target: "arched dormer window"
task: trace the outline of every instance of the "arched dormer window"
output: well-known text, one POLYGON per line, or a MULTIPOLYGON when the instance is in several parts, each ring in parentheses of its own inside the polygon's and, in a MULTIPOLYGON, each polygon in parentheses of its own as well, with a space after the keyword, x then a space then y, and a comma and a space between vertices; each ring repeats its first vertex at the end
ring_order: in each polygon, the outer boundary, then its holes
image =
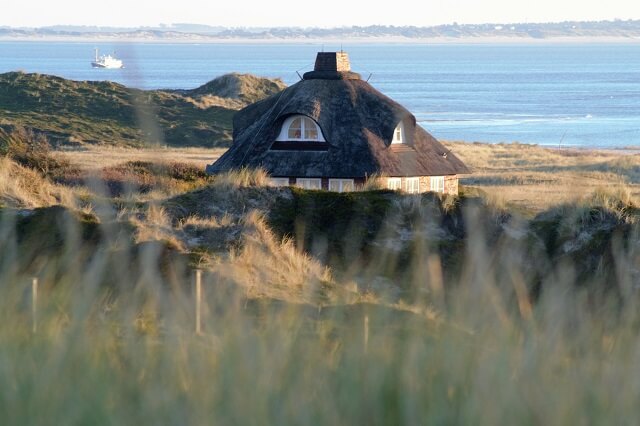
POLYGON ((325 142, 322 132, 318 124, 312 119, 303 115, 294 115, 286 119, 283 124, 279 135, 275 141, 292 141, 315 142, 325 142))
POLYGON ((402 120, 397 126, 394 131, 392 140, 391 144, 400 144, 405 143, 405 135, 404 126, 402 122, 402 120))

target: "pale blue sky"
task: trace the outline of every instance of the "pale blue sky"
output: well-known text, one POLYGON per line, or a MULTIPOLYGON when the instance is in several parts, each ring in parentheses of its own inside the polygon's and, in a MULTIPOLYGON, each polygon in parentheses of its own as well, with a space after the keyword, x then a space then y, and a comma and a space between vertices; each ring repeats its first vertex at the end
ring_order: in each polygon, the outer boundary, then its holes
POLYGON ((59 24, 118 26, 156 25, 182 22, 229 26, 310 26, 327 27, 374 24, 427 26, 446 23, 523 22, 536 22, 572 20, 640 19, 640 0, 409 0, 378 1, 358 2, 351 0, 324 0, 317 2, 302 0, 181 0, 177 1, 147 0, 112 0, 99 2, 87 0, 0 0, 0 25, 19 26, 41 26, 59 24))

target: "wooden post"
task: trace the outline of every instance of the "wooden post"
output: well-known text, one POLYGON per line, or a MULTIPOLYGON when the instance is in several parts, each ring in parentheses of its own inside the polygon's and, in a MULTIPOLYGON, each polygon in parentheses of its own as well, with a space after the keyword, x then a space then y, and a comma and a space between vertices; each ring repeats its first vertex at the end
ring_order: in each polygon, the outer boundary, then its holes
POLYGON ((196 306, 195 305, 196 312, 196 316, 195 320, 196 322, 195 327, 195 331, 198 335, 202 334, 201 327, 201 296, 202 298, 201 281, 202 272, 199 268, 196 271, 196 289, 195 287, 196 296, 195 300, 196 306))
POLYGON ((32 280, 32 332, 35 334, 37 331, 37 310, 38 288, 38 278, 34 277, 32 280))
POLYGON ((369 319, 368 314, 365 314, 364 319, 364 338, 363 336, 364 342, 364 353, 366 354, 368 351, 369 330, 369 319))

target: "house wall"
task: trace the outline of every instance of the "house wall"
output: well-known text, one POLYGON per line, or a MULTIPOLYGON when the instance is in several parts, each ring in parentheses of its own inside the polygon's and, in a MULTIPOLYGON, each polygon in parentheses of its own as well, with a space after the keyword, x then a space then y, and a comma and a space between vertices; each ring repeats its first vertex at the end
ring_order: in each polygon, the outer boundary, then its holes
POLYGON ((445 176, 445 193, 447 194, 458 195, 459 191, 459 179, 457 175, 454 175, 450 176, 445 176))
MULTIPOLYGON (((457 175, 452 175, 448 176, 444 176, 444 193, 452 195, 458 195, 459 188, 458 184, 458 180, 459 180, 457 175)), ((420 184, 420 193, 430 192, 431 188, 431 176, 419 176, 420 184)), ((388 177, 377 177, 377 184, 382 188, 387 188, 387 181, 388 177)), ((407 177, 401 177, 401 183, 403 192, 406 187, 406 181, 407 177)))
MULTIPOLYGON (((458 180, 459 182, 458 175, 451 175, 447 176, 444 176, 444 194, 458 195, 459 187, 458 180)), ((431 188, 431 176, 419 176, 420 184, 420 193, 430 192, 431 188)), ((388 177, 376 177, 376 183, 380 188, 387 189, 387 181, 388 177)), ((329 178, 321 178, 322 190, 329 190, 329 178)), ((354 178, 354 183, 356 187, 363 186, 367 179, 362 178, 354 178)), ((406 187, 406 181, 407 177, 400 177, 403 192, 406 187)), ((297 177, 289 177, 289 185, 295 186, 297 177)))
MULTIPOLYGON (((329 179, 331 178, 321 178, 321 183, 323 191, 324 190, 329 190, 329 179)), ((361 186, 365 183, 365 179, 363 178, 350 178, 354 180, 354 184, 356 187, 361 186)), ((297 177, 289 177, 289 185, 294 186, 296 185, 296 181, 297 177)))

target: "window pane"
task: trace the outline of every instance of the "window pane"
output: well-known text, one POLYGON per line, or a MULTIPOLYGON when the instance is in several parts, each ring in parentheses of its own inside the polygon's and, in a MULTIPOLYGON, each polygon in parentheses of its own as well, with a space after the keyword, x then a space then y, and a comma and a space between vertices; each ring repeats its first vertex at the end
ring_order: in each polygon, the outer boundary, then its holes
POLYGON ((289 178, 270 178, 269 181, 269 185, 272 186, 278 187, 283 186, 288 186, 289 184, 289 178))
POLYGON ((399 178, 389 178, 387 182, 389 183, 387 185, 388 189, 395 190, 401 189, 401 179, 399 178))
POLYGON ((399 126, 395 128, 393 136, 392 143, 402 143, 402 127, 401 125, 397 125, 399 126))
POLYGON ((307 117, 303 117, 305 127, 308 128, 314 128, 315 126, 315 122, 311 119, 307 117))
POLYGON ((306 189, 321 189, 321 180, 319 179, 299 178, 297 179, 296 180, 296 186, 306 189))
POLYGON ((343 180, 342 183, 342 192, 346 192, 353 191, 354 189, 354 181, 350 179, 346 180, 343 180))
POLYGON ((318 138, 318 134, 314 124, 313 128, 305 127, 305 139, 312 140, 317 140, 318 138))
POLYGON ((434 176, 430 178, 430 187, 431 191, 436 192, 444 192, 444 177, 442 176, 434 176))
POLYGON ((301 118, 295 118, 291 123, 288 130, 288 137, 291 139, 301 139, 302 135, 301 131, 302 129, 302 122, 301 118))
POLYGON ((329 179, 329 190, 336 192, 346 192, 354 190, 354 179, 329 179))
POLYGON ((314 121, 309 118, 306 117, 302 120, 304 120, 304 139, 311 140, 317 140, 318 138, 318 134, 316 125, 314 121))
POLYGON ((407 192, 412 193, 418 193, 419 191, 419 178, 407 178, 406 181, 406 188, 407 192))

